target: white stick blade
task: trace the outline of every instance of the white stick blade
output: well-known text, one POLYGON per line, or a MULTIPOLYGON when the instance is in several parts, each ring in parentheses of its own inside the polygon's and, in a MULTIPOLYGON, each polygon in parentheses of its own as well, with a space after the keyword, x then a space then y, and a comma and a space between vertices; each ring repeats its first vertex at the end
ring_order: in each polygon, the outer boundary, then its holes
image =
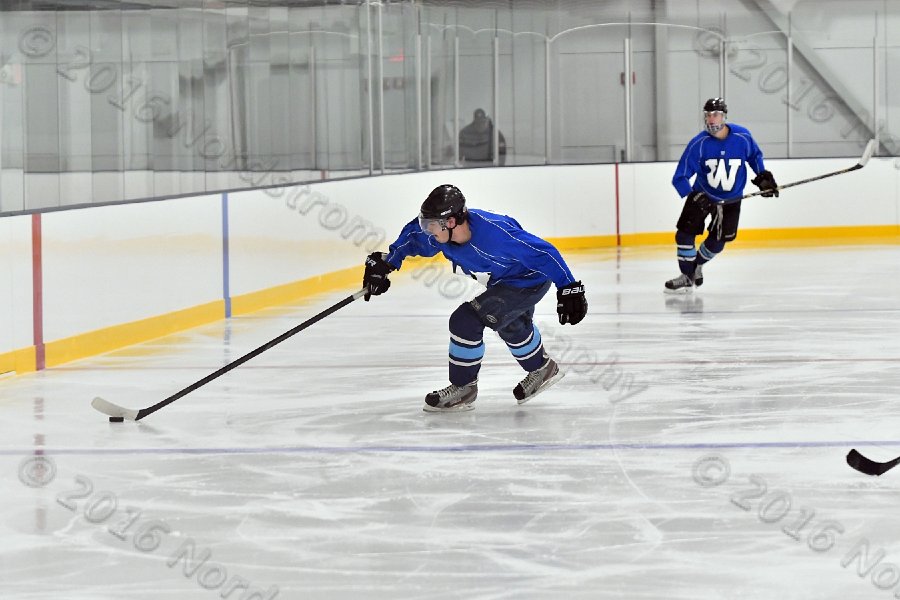
POLYGON ((100 397, 95 397, 91 404, 98 411, 111 417, 120 417, 131 421, 135 421, 138 413, 138 411, 122 407, 108 401, 100 397))
POLYGON ((877 144, 875 139, 871 139, 868 143, 860 160, 858 164, 861 167, 865 165, 874 153, 877 144))

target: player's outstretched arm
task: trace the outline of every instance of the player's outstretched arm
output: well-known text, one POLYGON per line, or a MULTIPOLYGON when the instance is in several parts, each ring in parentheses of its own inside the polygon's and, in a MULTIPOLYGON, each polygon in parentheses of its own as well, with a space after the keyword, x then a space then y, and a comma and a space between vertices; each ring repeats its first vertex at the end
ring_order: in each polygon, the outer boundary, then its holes
POLYGON ((387 253, 373 252, 366 258, 363 285, 367 292, 364 298, 367 302, 372 295, 379 295, 384 293, 390 288, 390 281, 387 276, 390 272, 400 269, 405 258, 413 256, 433 256, 440 252, 438 248, 431 246, 428 242, 429 236, 423 233, 417 218, 410 221, 403 229, 395 242, 390 245, 387 253))

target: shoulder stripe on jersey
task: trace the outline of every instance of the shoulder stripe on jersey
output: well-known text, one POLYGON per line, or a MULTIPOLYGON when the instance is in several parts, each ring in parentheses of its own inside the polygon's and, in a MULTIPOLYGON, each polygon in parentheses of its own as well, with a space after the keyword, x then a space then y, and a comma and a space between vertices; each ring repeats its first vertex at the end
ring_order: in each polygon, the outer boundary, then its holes
MULTIPOLYGON (((496 222, 486 218, 484 218, 485 221, 493 225, 503 232, 513 240, 526 246, 537 252, 545 254, 550 257, 560 270, 563 275, 567 276, 566 270, 553 255, 545 250, 539 249, 525 242, 514 237, 505 229, 499 226, 496 222)), ((542 274, 552 280, 547 274, 543 273, 542 274)))
POLYGON ((751 147, 749 140, 749 136, 747 134, 743 133, 735 132, 735 134, 741 138, 745 143, 747 147, 747 153, 748 157, 750 155, 751 147))
MULTIPOLYGON (((420 232, 412 231, 407 234, 406 238, 412 238, 395 248, 393 252, 388 255, 387 260, 389 260, 403 248, 414 241, 415 237, 419 235, 424 234, 424 232, 420 232)), ((431 246, 431 237, 430 235, 427 241, 429 246, 431 246)))
MULTIPOLYGON (((391 255, 392 255, 399 252, 402 248, 411 243, 412 243, 413 240, 408 240, 399 246, 395 248, 393 253, 392 251, 391 255)), ((416 232, 409 232, 406 237, 408 238, 411 236, 415 235, 416 232)), ((389 257, 390 259, 390 254, 389 257)))
MULTIPOLYGON (((750 142, 750 133, 741 133, 737 135, 739 135, 744 139, 747 146, 747 153, 748 157, 750 157, 752 146, 750 142)), ((757 173, 763 169, 759 169, 760 166, 758 158, 756 164, 752 165, 753 171, 757 173)))
POLYGON ((473 243, 469 242, 472 248, 479 254, 483 256, 493 263, 497 265, 506 269, 510 268, 511 265, 499 262, 497 258, 492 255, 481 249, 473 243))

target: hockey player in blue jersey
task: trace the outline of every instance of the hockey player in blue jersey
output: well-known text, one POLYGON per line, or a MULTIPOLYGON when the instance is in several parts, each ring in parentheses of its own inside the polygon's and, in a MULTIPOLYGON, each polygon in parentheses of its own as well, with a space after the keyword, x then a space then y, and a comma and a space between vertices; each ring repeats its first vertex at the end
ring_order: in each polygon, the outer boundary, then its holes
POLYGON ((703 284, 702 266, 711 260, 724 249, 725 244, 736 239, 741 205, 740 201, 747 179, 747 166, 757 175, 750 181, 762 190, 771 190, 761 196, 778 196, 777 185, 771 172, 765 170, 762 153, 749 131, 740 125, 726 124, 727 106, 723 98, 711 98, 703 105, 705 130, 696 135, 688 144, 677 166, 672 183, 685 202, 676 226, 677 253, 681 274, 665 283, 665 292, 685 292, 703 284), (697 250, 695 246, 695 237, 703 233, 706 217, 711 214, 712 218, 708 230, 708 235, 697 250), (688 181, 696 174, 693 185, 688 181))
POLYGON ((543 348, 540 332, 533 322, 535 306, 548 291, 552 282, 557 288, 557 311, 560 324, 577 324, 585 317, 588 307, 581 281, 576 281, 557 249, 548 242, 523 230, 516 219, 482 210, 467 209, 462 191, 452 185, 441 185, 433 190, 422 204, 419 216, 408 223, 386 253, 374 252, 366 258, 363 285, 369 292, 364 299, 386 292, 390 286, 389 273, 400 268, 404 259, 410 256, 434 256, 440 252, 465 274, 490 273, 486 291, 458 307, 450 316, 449 375, 450 385, 426 395, 424 410, 433 412, 470 410, 476 398, 478 375, 485 349, 483 335, 485 327, 495 330, 528 375, 512 390, 519 404, 523 404, 562 378, 563 372, 543 348))

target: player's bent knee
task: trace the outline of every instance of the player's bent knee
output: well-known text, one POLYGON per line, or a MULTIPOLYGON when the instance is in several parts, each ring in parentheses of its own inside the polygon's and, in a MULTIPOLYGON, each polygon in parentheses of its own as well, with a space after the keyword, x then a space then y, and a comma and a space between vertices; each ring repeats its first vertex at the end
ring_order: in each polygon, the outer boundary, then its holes
POLYGON ((695 235, 679 229, 676 232, 675 236, 675 240, 677 245, 693 245, 697 236, 695 235))
POLYGON ((703 232, 705 222, 708 212, 702 208, 695 202, 689 201, 685 201, 678 219, 676 223, 676 229, 689 234, 699 235, 703 232))
POLYGON ((679 218, 676 225, 677 230, 696 236, 701 234, 704 229, 705 219, 705 215, 701 214, 695 214, 695 211, 685 210, 679 218))
POLYGON ((707 239, 704 244, 707 250, 715 254, 721 253, 725 246, 725 245, 728 240, 707 239))
POLYGON ((500 335, 501 339, 519 341, 525 331, 529 332, 534 328, 531 319, 521 316, 507 323, 501 328, 497 329, 498 334, 500 335))
POLYGON ((487 327, 493 330, 497 330, 506 311, 506 305, 503 299, 499 297, 491 295, 489 291, 471 300, 468 304, 472 310, 482 327, 487 327))
POLYGON ((484 328, 484 324, 475 310, 470 303, 466 302, 457 307, 450 316, 449 323, 449 328, 451 332, 466 339, 475 339, 479 338, 484 328))

